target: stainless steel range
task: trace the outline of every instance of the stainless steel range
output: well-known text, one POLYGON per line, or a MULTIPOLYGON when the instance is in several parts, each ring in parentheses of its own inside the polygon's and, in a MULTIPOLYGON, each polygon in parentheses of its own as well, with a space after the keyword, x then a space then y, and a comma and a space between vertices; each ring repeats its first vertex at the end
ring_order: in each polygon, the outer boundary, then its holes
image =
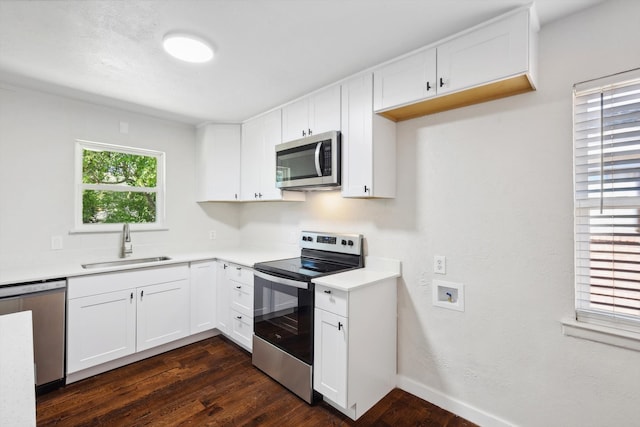
POLYGON ((363 238, 358 234, 341 234, 303 231, 300 239, 301 257, 259 263, 254 265, 254 309, 253 364, 309 403, 313 403, 316 397, 313 391, 313 367, 314 287, 313 278, 364 267, 363 238))

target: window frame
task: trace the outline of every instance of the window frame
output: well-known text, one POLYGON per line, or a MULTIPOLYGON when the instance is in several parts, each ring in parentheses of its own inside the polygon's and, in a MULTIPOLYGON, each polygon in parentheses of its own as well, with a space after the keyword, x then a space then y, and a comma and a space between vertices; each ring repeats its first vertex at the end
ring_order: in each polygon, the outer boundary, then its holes
MULTIPOLYGON (((574 106, 572 115, 574 130, 573 134, 574 194, 574 259, 575 263, 574 280, 574 298, 575 316, 574 320, 563 320, 563 328, 566 335, 593 340, 640 351, 640 315, 621 315, 613 311, 609 312, 601 310, 590 309, 581 293, 584 293, 584 284, 580 280, 580 276, 584 274, 586 266, 580 264, 580 258, 586 251, 580 244, 579 233, 585 230, 584 219, 591 216, 583 214, 585 210, 593 209, 592 203, 588 203, 578 196, 577 164, 578 160, 578 155, 576 127, 576 98, 585 97, 592 94, 609 92, 616 88, 630 86, 640 78, 640 68, 584 82, 574 85, 572 101, 574 106)), ((623 198, 618 200, 609 199, 603 204, 608 208, 620 208, 627 207, 637 209, 638 196, 632 196, 628 199, 623 198)), ((596 232, 589 231, 589 236, 596 232)))
MULTIPOLYGON (((130 223, 130 229, 137 231, 166 230, 165 185, 166 181, 165 176, 166 171, 165 162, 166 153, 159 151, 146 149, 78 139, 75 145, 75 174, 74 178, 75 186, 74 221, 74 228, 71 233, 88 233, 121 232, 123 223, 109 223, 83 224, 83 191, 89 186, 96 190, 96 184, 83 184, 83 154, 85 149, 116 152, 151 157, 155 157, 157 161, 156 178, 156 187, 144 188, 145 192, 152 191, 156 193, 156 221, 152 223, 130 223)), ((103 189, 109 191, 110 184, 99 184, 103 189)), ((127 191, 142 192, 138 187, 132 187, 127 191)))

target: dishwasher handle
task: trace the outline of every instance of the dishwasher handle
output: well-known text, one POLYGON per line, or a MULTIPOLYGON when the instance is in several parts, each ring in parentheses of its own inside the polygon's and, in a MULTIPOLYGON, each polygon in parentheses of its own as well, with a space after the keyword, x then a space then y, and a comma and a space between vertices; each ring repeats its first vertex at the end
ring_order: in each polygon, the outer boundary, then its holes
POLYGON ((66 288, 67 284, 66 280, 54 280, 56 281, 35 282, 20 284, 8 285, 0 287, 0 298, 4 298, 17 296, 34 293, 66 288))

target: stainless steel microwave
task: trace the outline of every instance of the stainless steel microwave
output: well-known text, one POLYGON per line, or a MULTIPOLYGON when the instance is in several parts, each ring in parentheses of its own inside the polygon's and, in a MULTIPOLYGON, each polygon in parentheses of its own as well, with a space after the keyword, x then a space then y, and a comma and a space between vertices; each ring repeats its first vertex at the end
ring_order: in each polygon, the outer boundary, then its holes
POLYGON ((331 131, 276 145, 276 187, 288 190, 326 190, 335 189, 340 187, 341 152, 340 131, 331 131))

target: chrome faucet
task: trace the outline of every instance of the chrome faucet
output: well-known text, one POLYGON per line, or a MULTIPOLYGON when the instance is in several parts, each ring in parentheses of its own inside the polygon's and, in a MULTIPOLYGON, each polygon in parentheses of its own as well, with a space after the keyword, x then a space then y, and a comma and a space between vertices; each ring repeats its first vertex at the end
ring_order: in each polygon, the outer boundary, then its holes
POLYGON ((130 256, 133 253, 133 249, 131 241, 129 224, 124 222, 122 234, 120 257, 123 258, 130 256))

